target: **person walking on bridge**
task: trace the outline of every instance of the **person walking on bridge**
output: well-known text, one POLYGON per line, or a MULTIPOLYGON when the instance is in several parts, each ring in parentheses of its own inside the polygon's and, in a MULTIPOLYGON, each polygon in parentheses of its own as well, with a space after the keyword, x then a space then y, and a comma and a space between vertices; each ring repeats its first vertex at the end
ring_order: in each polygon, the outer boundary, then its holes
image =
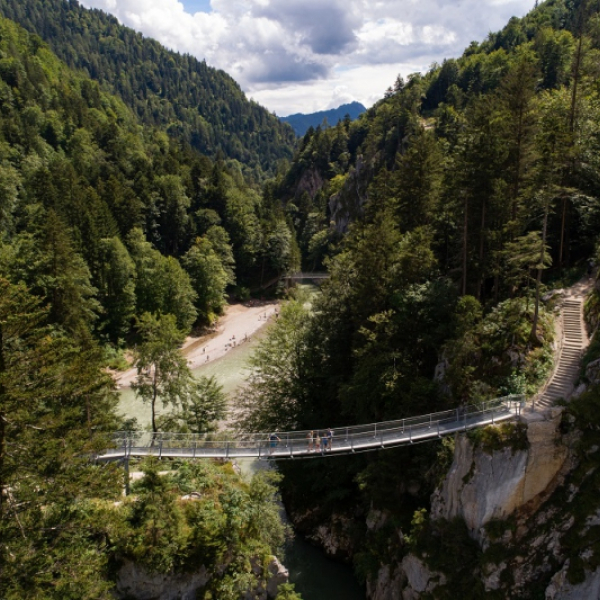
POLYGON ((333 439, 333 430, 330 428, 328 428, 326 434, 327 442, 325 445, 327 449, 328 446, 330 453, 332 449, 333 439))
POLYGON ((307 439, 308 448, 308 452, 312 452, 314 448, 314 431, 312 430, 308 432, 306 437, 307 439))
POLYGON ((269 454, 272 454, 280 441, 281 441, 278 435, 277 434, 277 430, 271 434, 269 438, 270 440, 270 445, 269 454))

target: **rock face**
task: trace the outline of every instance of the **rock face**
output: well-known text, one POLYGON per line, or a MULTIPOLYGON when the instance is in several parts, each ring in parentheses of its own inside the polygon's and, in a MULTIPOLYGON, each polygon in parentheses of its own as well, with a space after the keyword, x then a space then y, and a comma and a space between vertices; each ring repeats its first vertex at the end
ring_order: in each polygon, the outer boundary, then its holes
POLYGON ((316 168, 312 168, 303 173, 297 187, 295 197, 299 198, 303 193, 307 193, 311 199, 314 199, 317 194, 322 188, 324 184, 324 179, 316 168))
POLYGON ((268 598, 275 598, 277 595, 279 586, 289 581, 289 571, 280 562, 276 557, 273 557, 267 568, 268 572, 268 580, 266 592, 268 598))
POLYGON ((559 443, 558 427, 561 419, 561 409, 555 409, 551 412, 529 415, 527 422, 527 438, 529 446, 527 450, 514 451, 507 447, 489 454, 481 450, 475 450, 466 436, 458 436, 453 463, 442 486, 437 490, 432 499, 431 515, 433 519, 445 518, 449 520, 457 516, 464 519, 473 537, 481 542, 485 536, 484 525, 494 519, 505 519, 517 509, 529 503, 541 503, 541 497, 554 489, 553 485, 566 460, 568 452, 566 447, 559 443))
POLYGON ((172 574, 166 575, 149 573, 131 561, 125 561, 118 573, 116 589, 119 598, 130 598, 138 600, 195 600, 197 591, 207 584, 209 576, 205 568, 201 567, 196 573, 188 574, 172 574))
POLYGON ((355 167, 350 169, 347 179, 341 191, 330 198, 329 203, 329 207, 331 215, 331 219, 334 224, 335 230, 339 233, 343 233, 347 231, 349 224, 362 214, 364 205, 367 199, 367 185, 368 179, 365 175, 366 168, 362 156, 358 156, 355 167))
MULTIPOLYGON (((195 573, 183 574, 163 574, 149 573, 131 561, 125 561, 117 574, 116 597, 131 600, 196 600, 198 591, 205 587, 211 576, 203 565, 195 573)), ((274 555, 266 567, 266 587, 261 585, 256 589, 250 590, 247 595, 247 600, 273 600, 277 595, 279 586, 289 581, 289 573, 274 555)), ((260 560, 252 558, 251 563, 254 574, 258 576, 259 580, 263 578, 263 568, 260 560)))
POLYGON ((367 583, 367 596, 372 600, 417 600, 423 593, 430 592, 438 586, 446 584, 446 578, 443 574, 432 571, 418 558, 413 555, 406 555, 401 563, 392 570, 387 564, 380 569, 376 581, 367 583))
POLYGON ((555 574, 545 592, 545 600, 600 600, 600 568, 593 572, 585 571, 585 579, 582 583, 573 585, 567 581, 566 576, 568 565, 568 560, 562 570, 555 574))
MULTIPOLYGON (((431 521, 463 519, 472 538, 478 542, 482 552, 491 545, 513 549, 493 561, 484 561, 476 577, 482 581, 486 593, 493 592, 516 598, 529 598, 530 583, 544 577, 548 580, 558 565, 564 565, 566 558, 562 537, 573 527, 573 517, 557 508, 542 504, 564 480, 564 475, 572 465, 571 456, 559 430, 562 409, 554 409, 540 413, 527 414, 525 419, 527 448, 518 450, 506 446, 487 452, 464 435, 459 435, 456 440, 453 462, 442 484, 432 496, 430 515, 431 521), (494 532, 493 540, 486 531, 485 525, 493 520, 503 521, 515 514, 516 527, 494 532)), ((452 574, 433 572, 427 563, 427 558, 408 554, 399 563, 382 566, 373 580, 367 584, 369 600, 416 600, 424 596, 436 598, 436 587, 445 585, 452 574)), ((586 580, 578 586, 567 584, 565 571, 555 576, 546 593, 547 600, 600 599, 600 573, 586 573, 586 580)), ((370 515, 374 524, 378 515, 370 515)), ((593 526, 596 522, 591 518, 589 525, 593 526)), ((597 517, 600 524, 600 510, 597 517)))
POLYGON ((349 532, 352 528, 353 523, 352 519, 346 516, 337 515, 333 515, 329 523, 320 525, 307 537, 311 541, 322 547, 329 556, 342 560, 347 560, 354 554, 354 544, 349 532))

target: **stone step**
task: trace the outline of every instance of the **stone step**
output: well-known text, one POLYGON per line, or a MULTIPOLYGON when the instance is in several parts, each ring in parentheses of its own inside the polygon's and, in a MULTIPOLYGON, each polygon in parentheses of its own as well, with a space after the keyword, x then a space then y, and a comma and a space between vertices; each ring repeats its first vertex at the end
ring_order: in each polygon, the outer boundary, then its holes
POLYGON ((562 395, 566 394, 571 391, 573 385, 550 385, 544 394, 547 395, 553 395, 555 394, 562 395))
POLYGON ((558 390, 562 392, 570 390, 573 386, 572 381, 556 381, 550 383, 546 391, 554 391, 558 390))

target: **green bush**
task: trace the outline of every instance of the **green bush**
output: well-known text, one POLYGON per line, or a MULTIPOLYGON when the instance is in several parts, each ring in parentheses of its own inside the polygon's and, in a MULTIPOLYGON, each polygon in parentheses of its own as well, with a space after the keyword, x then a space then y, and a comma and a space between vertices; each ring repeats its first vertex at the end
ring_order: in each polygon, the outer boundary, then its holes
POLYGON ((489 454, 503 449, 509 447, 513 453, 528 449, 527 429, 527 425, 523 423, 506 422, 496 426, 490 426, 469 431, 467 435, 475 448, 479 448, 489 454))

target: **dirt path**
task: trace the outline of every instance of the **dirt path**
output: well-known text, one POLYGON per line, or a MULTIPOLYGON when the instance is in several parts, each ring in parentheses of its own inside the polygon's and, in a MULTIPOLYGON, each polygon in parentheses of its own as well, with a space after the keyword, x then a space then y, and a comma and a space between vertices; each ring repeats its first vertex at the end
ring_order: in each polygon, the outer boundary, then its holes
MULTIPOLYGON (((219 319, 215 332, 201 337, 188 337, 182 348, 182 354, 187 358, 189 367, 192 369, 216 360, 220 358, 233 348, 243 343, 249 339, 275 316, 279 309, 279 302, 254 302, 253 303, 229 305, 226 309, 224 316, 219 319)), ((132 368, 118 374, 115 378, 118 388, 130 387, 136 376, 136 370, 132 368)))

